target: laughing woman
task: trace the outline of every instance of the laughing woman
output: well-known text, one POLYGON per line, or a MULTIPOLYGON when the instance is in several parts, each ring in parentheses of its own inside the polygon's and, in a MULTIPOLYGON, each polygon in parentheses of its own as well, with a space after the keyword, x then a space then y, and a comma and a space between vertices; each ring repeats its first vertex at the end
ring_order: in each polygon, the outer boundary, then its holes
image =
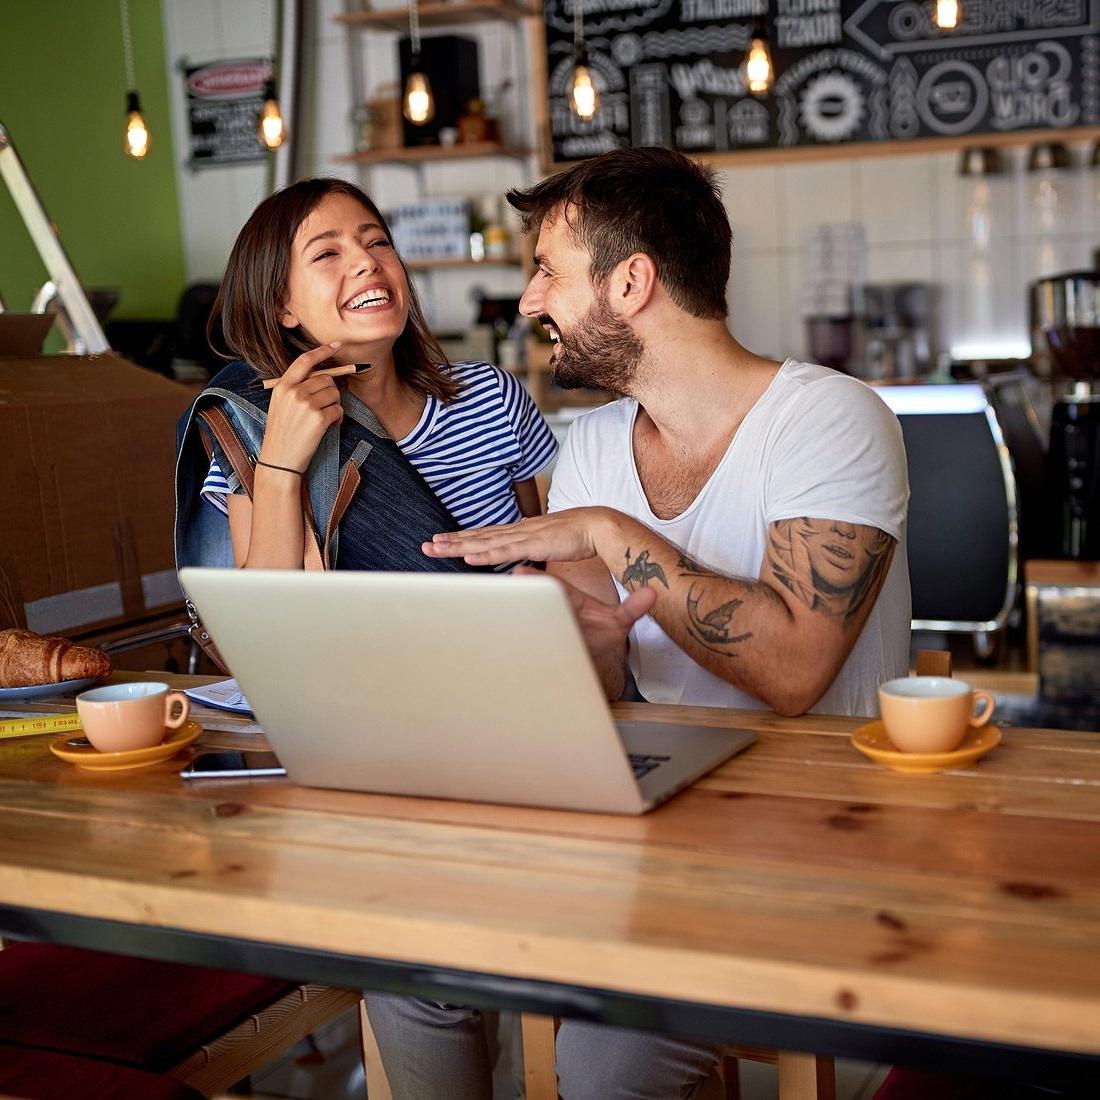
POLYGON ((210 381, 181 424, 177 485, 176 563, 271 568, 432 569, 444 564, 423 556, 419 546, 436 531, 505 523, 540 512, 534 476, 552 460, 557 446, 544 420, 514 376, 484 362, 450 364, 427 329, 415 292, 382 215, 362 190, 343 180, 318 179, 299 182, 266 199, 253 213, 234 245, 210 324, 237 359, 210 381), (357 372, 337 379, 317 371, 335 365, 354 365, 357 372))

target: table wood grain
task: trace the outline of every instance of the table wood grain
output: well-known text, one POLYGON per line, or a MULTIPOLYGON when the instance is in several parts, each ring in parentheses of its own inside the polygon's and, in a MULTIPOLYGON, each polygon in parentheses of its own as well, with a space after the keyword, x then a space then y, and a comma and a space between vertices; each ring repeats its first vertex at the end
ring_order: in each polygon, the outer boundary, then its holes
MULTIPOLYGON (((180 782, 181 758, 142 771, 100 774, 81 771, 52 757, 47 736, 0 742, 0 905, 39 910, 526 979, 1063 1051, 1100 1053, 1100 734, 1010 728, 995 751, 965 771, 929 776, 898 776, 865 759, 848 744, 856 719, 620 704, 618 715, 752 728, 759 742, 648 816, 633 818, 307 789, 282 780, 180 782)), ((265 747, 262 736, 229 731, 204 733, 200 746, 265 747)), ((177 688, 200 679, 157 675, 177 688)))

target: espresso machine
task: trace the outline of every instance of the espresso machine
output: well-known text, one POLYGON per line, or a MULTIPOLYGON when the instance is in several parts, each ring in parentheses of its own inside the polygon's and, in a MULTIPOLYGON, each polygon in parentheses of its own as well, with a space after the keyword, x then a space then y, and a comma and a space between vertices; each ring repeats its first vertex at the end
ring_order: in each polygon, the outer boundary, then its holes
POLYGON ((1033 322, 1042 333, 1049 348, 1053 401, 1046 473, 1048 552, 1056 557, 1090 561, 1100 560, 1100 270, 1068 273, 1043 278, 1034 285, 1032 298, 1033 322))

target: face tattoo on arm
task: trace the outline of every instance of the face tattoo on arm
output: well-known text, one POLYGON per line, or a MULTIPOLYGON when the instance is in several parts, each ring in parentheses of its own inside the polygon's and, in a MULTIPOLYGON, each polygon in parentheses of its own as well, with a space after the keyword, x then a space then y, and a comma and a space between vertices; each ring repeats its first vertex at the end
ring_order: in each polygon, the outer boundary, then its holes
POLYGON ((846 628, 877 595, 885 576, 895 539, 874 527, 838 521, 803 517, 776 522, 769 529, 768 563, 776 580, 808 607, 840 619, 846 628))

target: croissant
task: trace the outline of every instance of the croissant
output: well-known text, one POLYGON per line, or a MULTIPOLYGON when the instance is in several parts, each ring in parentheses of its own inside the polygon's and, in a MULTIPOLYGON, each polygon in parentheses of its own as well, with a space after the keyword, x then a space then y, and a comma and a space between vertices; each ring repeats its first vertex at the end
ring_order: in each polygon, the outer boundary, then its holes
POLYGON ((80 678, 100 678, 108 675, 112 668, 110 658, 100 650, 74 645, 66 639, 52 636, 44 636, 28 630, 10 629, 0 631, 0 687, 23 687, 80 678))

